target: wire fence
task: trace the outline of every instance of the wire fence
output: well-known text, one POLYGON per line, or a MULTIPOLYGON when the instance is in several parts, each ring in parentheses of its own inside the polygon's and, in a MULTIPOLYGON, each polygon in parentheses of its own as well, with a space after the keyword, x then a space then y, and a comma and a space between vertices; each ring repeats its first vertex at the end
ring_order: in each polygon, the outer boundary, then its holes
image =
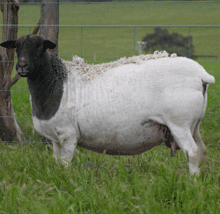
MULTIPOLYGON (((81 30, 80 35, 80 49, 81 54, 80 55, 82 59, 83 57, 83 30, 86 29, 133 29, 133 55, 135 55, 136 45, 136 30, 142 28, 183 28, 188 29, 188 35, 189 41, 188 45, 189 47, 189 58, 191 58, 191 39, 190 41, 191 33, 191 29, 200 28, 216 28, 220 29, 220 25, 38 25, 41 27, 55 28, 64 29, 79 29, 81 30)), ((21 28, 25 28, 29 30, 29 34, 31 34, 32 29, 33 29, 37 26, 35 25, 0 25, 0 28, 15 27, 21 28)), ((214 57, 217 61, 219 56, 215 55, 208 55, 210 56, 204 55, 197 55, 200 57, 214 57)))

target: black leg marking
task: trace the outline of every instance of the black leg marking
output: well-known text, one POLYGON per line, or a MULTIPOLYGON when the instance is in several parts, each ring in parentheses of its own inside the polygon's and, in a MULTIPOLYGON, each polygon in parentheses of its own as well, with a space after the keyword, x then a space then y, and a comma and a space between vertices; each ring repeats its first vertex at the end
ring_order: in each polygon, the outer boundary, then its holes
POLYGON ((170 145, 171 140, 173 140, 172 134, 171 133, 168 127, 165 133, 165 142, 164 142, 167 147, 170 148, 171 148, 171 143, 170 145))
POLYGON ((202 84, 203 86, 203 95, 205 95, 207 88, 207 84, 203 82, 202 84))
POLYGON ((171 157, 173 157, 175 155, 176 151, 180 149, 180 148, 174 139, 170 130, 169 129, 168 127, 165 134, 165 145, 169 148, 171 149, 171 157))

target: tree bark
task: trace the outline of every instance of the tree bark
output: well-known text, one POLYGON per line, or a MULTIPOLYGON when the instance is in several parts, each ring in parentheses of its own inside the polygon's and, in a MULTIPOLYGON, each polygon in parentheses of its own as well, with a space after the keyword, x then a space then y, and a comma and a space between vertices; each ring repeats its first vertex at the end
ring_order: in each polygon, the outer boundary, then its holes
POLYGON ((41 22, 41 16, 37 24, 37 25, 33 31, 32 34, 37 34, 40 28, 41 22))
MULTIPOLYGON (((13 80, 11 80, 11 75, 14 64, 14 57, 15 49, 10 49, 0 48, 0 141, 14 141, 15 139, 21 141, 26 141, 26 138, 20 128, 16 120, 11 99, 11 95, 10 90, 11 86, 17 82, 20 77, 17 74, 13 80)), ((17 33, 18 15, 19 5, 18 0, 1 0, 1 10, 3 14, 3 25, 10 25, 3 27, 2 38, 2 42, 9 40, 17 40, 17 33)))
POLYGON ((41 5, 41 19, 40 36, 41 34, 44 38, 49 40, 53 42, 57 45, 55 49, 49 49, 50 52, 58 54, 58 46, 59 22, 59 0, 42 0, 43 3, 46 3, 41 5), (53 27, 47 27, 47 25, 56 25, 53 27), (53 3, 47 3, 49 2, 55 2, 53 3))
MULTIPOLYGON (((59 0, 42 0, 43 3, 45 3, 41 5, 41 16, 37 24, 37 25, 33 31, 32 34, 37 34, 37 33, 40 28, 40 35, 44 37, 44 38, 53 42, 57 45, 55 49, 49 49, 47 50, 51 53, 57 54, 58 56, 58 45, 59 25, 59 0), (52 3, 47 3, 49 2, 54 2, 52 3), (48 28, 47 25, 50 25, 48 28)), ((44 137, 42 137, 42 141, 51 143, 51 141, 44 137)))

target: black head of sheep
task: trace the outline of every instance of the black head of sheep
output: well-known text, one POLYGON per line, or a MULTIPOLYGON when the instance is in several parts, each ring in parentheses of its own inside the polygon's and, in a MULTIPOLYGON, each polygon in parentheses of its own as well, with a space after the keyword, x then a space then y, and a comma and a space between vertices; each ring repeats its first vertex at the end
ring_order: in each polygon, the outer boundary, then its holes
POLYGON ((16 65, 16 69, 18 73, 21 77, 27 77, 40 69, 41 67, 43 68, 46 62, 44 61, 48 58, 44 56, 47 55, 47 51, 46 51, 48 48, 53 49, 56 47, 56 44, 48 40, 45 40, 42 36, 38 35, 27 35, 21 37, 16 40, 11 40, 1 43, 0 46, 10 49, 11 48, 16 48, 17 58, 18 56, 18 61, 16 65))

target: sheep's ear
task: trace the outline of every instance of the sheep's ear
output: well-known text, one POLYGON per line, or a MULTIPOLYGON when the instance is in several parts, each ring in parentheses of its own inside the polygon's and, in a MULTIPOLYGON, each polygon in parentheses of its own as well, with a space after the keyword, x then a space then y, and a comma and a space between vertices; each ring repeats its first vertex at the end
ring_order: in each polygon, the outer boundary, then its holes
POLYGON ((44 40, 43 45, 43 46, 45 50, 49 48, 50 49, 54 49, 56 46, 56 44, 48 40, 44 40))
POLYGON ((15 43, 17 41, 13 40, 9 40, 9 41, 4 42, 0 44, 0 46, 10 49, 12 48, 16 48, 15 43))

